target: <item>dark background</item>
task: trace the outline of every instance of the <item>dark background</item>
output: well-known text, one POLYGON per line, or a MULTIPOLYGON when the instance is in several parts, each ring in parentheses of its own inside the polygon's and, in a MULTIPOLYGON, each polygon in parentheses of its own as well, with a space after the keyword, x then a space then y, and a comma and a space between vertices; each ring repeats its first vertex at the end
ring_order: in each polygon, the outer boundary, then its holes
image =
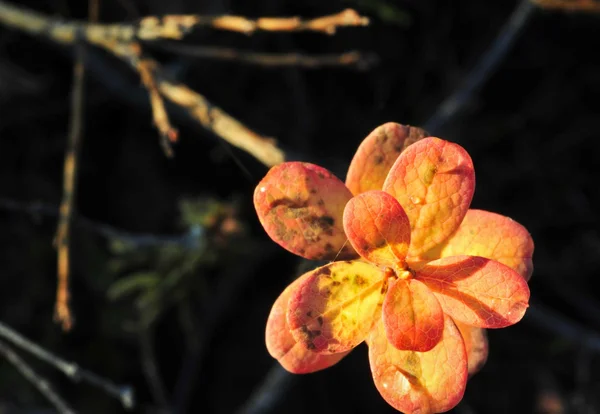
MULTIPOLYGON (((232 413, 249 403, 269 372, 279 380, 274 397, 260 412, 289 413, 393 413, 372 385, 364 344, 337 365, 320 373, 290 378, 279 373, 264 346, 264 326, 271 304, 303 264, 270 241, 257 222, 252 203, 252 191, 267 169, 248 154, 232 148, 170 107, 173 124, 181 131, 173 160, 165 158, 152 123, 146 96, 135 73, 111 55, 90 48, 85 96, 85 129, 77 196, 79 215, 73 229, 72 305, 78 321, 72 333, 64 334, 52 321, 57 257, 52 245, 62 190, 62 166, 68 128, 73 50, 0 26, 0 319, 54 352, 116 382, 135 386, 139 413, 161 412, 160 382, 164 383, 167 403, 189 413, 232 413), (118 296, 119 282, 140 274, 147 279, 118 296), (203 229, 196 243, 187 243, 191 229, 203 229), (160 235, 158 241, 137 238, 141 233, 160 235), (110 235, 100 223, 122 230, 110 235)), ((522 322, 511 328, 490 332, 490 356, 486 366, 470 381, 457 413, 592 413, 600 410, 596 330, 600 329, 600 306, 596 280, 600 267, 599 198, 600 95, 600 17, 537 10, 495 72, 461 112, 435 131, 436 135, 462 144, 473 157, 478 183, 473 206, 510 216, 528 228, 535 242, 532 307, 522 322)), ((298 15, 313 17, 352 7, 371 18, 370 27, 341 29, 334 37, 311 33, 247 35, 196 29, 185 42, 270 52, 333 53, 356 49, 377 55, 378 64, 364 71, 353 68, 263 68, 254 65, 192 58, 152 44, 145 50, 162 62, 169 75, 186 83, 256 131, 276 138, 293 158, 316 162, 342 175, 358 144, 377 125, 390 121, 422 126, 488 49, 517 3, 513 1, 351 0, 341 1, 101 0, 102 22, 128 21, 144 15, 175 13, 234 13, 252 17, 298 15)), ((119 403, 90 385, 75 384, 45 365, 25 357, 79 413, 122 413, 119 403)), ((0 412, 30 413, 48 409, 49 404, 7 361, 0 359, 0 412)), ((56 16, 86 18, 86 1, 58 0, 21 4, 56 16)))

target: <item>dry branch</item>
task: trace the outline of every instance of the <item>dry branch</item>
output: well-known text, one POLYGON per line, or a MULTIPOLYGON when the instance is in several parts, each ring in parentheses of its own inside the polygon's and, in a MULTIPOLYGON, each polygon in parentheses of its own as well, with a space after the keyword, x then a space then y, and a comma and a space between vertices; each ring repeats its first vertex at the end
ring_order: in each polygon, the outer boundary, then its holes
POLYGON ((294 66, 307 68, 335 67, 340 66, 353 67, 360 70, 366 70, 373 66, 378 60, 376 55, 372 54, 364 54, 358 51, 351 51, 339 54, 308 55, 299 53, 266 53, 246 51, 230 48, 203 46, 199 46, 174 42, 169 42, 164 45, 160 45, 161 49, 168 52, 198 58, 213 59, 245 63, 267 67, 271 67, 294 66))
MULTIPOLYGON (((277 147, 274 139, 259 135, 229 115, 220 108, 212 104, 202 95, 183 84, 169 81, 164 76, 158 63, 148 58, 144 58, 153 68, 153 75, 157 88, 163 97, 186 110, 190 116, 204 127, 224 139, 231 144, 251 154, 268 167, 284 162, 285 153, 277 147)), ((139 45, 135 43, 101 42, 99 45, 125 61, 138 70, 139 45)))
POLYGON ((161 17, 153 16, 145 17, 133 24, 92 24, 80 21, 66 21, 49 18, 43 14, 21 8, 0 0, 0 13, 5 19, 13 22, 15 26, 32 33, 44 35, 64 43, 72 43, 80 36, 92 44, 101 41, 129 42, 138 40, 149 41, 160 39, 181 39, 195 27, 205 27, 251 34, 257 31, 284 32, 315 31, 331 35, 335 33, 338 27, 357 26, 364 26, 369 24, 368 18, 360 15, 353 9, 347 9, 339 13, 308 20, 304 20, 298 17, 278 18, 264 17, 256 19, 250 19, 246 17, 229 15, 220 16, 170 15, 161 17))
MULTIPOLYGON (((182 84, 170 82, 163 77, 158 63, 148 59, 148 64, 153 63, 153 73, 158 89, 163 96, 178 105, 182 105, 197 122, 231 144, 250 153, 267 166, 273 166, 284 161, 285 156, 283 151, 277 147, 275 140, 259 135, 217 107, 212 105, 205 97, 182 84)), ((85 26, 79 26, 75 23, 65 23, 39 13, 28 10, 0 1, 0 23, 36 35, 44 36, 58 43, 71 44, 75 42, 77 33, 82 33, 86 41, 109 51, 125 61, 139 72, 140 52, 139 44, 132 42, 121 42, 98 35, 94 29, 95 25, 85 26), (82 30, 74 31, 77 26, 82 30)), ((303 30, 327 27, 326 23, 331 22, 332 16, 319 19, 303 23, 303 30)), ((153 113, 161 115, 161 109, 156 107, 158 100, 153 98, 153 113)), ((266 30, 268 21, 262 23, 262 30, 266 30)))
POLYGON ((546 9, 561 10, 567 12, 577 12, 600 13, 600 2, 595 0, 531 0, 532 2, 541 7, 546 9))
POLYGON ((153 73, 157 65, 153 60, 144 58, 137 61, 136 67, 144 85, 148 91, 151 105, 154 123, 160 134, 161 138, 161 145, 167 157, 173 157, 173 151, 170 144, 176 142, 178 137, 178 131, 171 126, 164 103, 156 84, 153 73))

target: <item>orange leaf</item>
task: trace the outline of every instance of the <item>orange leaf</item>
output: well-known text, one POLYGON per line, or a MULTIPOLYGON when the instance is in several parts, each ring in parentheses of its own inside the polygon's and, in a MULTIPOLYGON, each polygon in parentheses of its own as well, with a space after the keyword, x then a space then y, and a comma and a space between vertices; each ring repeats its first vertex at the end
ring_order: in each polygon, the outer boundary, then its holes
POLYGON ((410 224, 405 212, 397 201, 390 195, 382 191, 370 191, 356 196, 348 202, 344 211, 343 223, 345 231, 350 243, 359 254, 367 260, 377 265, 387 266, 398 269, 404 269, 405 259, 410 241, 410 224))
POLYGON ((475 179, 472 161, 467 152, 459 145, 431 137, 423 139, 408 147, 397 159, 384 183, 383 190, 393 195, 401 204, 410 220, 412 232, 408 257, 416 257, 446 240, 459 226, 465 215, 471 202, 475 186, 475 179))
POLYGON ((279 361, 282 366, 289 372, 297 374, 309 373, 321 370, 329 367, 335 364, 349 353, 348 352, 326 355, 313 352, 302 345, 296 342, 290 332, 287 322, 287 317, 288 301, 294 289, 310 275, 307 273, 297 279, 285 289, 275 302, 270 313, 266 328, 266 343, 267 349, 271 356, 279 361))
POLYGON ((287 318, 294 339, 312 351, 326 353, 336 353, 350 350, 364 340, 376 319, 380 317, 383 298, 382 289, 385 289, 382 271, 373 265, 358 261, 334 262, 314 270, 299 284, 290 297, 287 318))
POLYGON ((391 284, 383 304, 383 320, 387 337, 391 344, 398 349, 423 352, 431 350, 441 340, 444 324, 444 317, 442 309, 438 301, 425 284, 413 279, 403 280, 399 279, 395 283, 391 284))
POLYGON ((436 413, 448 411, 459 403, 464 394, 467 378, 467 359, 463 339, 450 317, 445 316, 442 340, 431 350, 427 352, 403 351, 395 348, 388 342, 383 324, 379 323, 372 331, 368 338, 370 364, 375 384, 383 398, 396 409, 405 413, 436 413))
POLYGON ((427 136, 426 132, 419 128, 401 125, 393 122, 389 122, 378 127, 365 138, 359 147, 352 160, 347 174, 346 185, 355 195, 371 190, 380 190, 390 169, 400 153, 411 144, 427 136))
POLYGON ((357 256, 350 245, 346 241, 342 221, 344 206, 352 195, 342 182, 329 171, 316 165, 298 162, 289 162, 273 167, 258 185, 254 194, 254 203, 261 223, 270 237, 287 250, 308 259, 333 260, 337 257, 341 259, 353 258, 357 256))
POLYGON ((528 306, 530 292, 526 281, 515 271, 499 262, 481 257, 471 256, 455 256, 432 261, 414 268, 417 272, 417 278, 428 286, 434 293, 438 299, 445 313, 449 315, 454 319, 469 325, 487 328, 499 328, 509 326, 521 320, 528 306))
POLYGON ((485 329, 468 325, 455 321, 455 324, 460 331, 464 341, 468 362, 468 370, 469 376, 471 376, 478 372, 484 365, 487 359, 489 350, 487 335, 485 329))
POLYGON ((486 211, 470 209, 456 232, 441 245, 426 253, 425 258, 432 259, 461 255, 481 256, 498 261, 510 267, 529 281, 533 270, 532 257, 534 249, 534 243, 529 233, 522 225, 507 217, 486 211))

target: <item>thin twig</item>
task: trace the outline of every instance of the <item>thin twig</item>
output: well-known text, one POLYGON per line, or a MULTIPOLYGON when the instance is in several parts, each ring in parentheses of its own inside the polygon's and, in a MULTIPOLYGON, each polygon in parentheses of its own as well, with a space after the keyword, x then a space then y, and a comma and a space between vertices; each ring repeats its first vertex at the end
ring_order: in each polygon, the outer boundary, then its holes
POLYGON ((535 7, 530 0, 521 0, 496 38, 474 67, 465 77, 456 90, 442 102, 436 111, 425 123, 423 128, 431 133, 436 133, 452 119, 470 100, 474 94, 489 78, 493 73, 498 65, 506 55, 532 15, 535 7))
POLYGON ((288 391, 292 384, 294 376, 288 372, 277 362, 275 362, 260 385, 253 392, 251 396, 241 408, 236 412, 239 414, 262 414, 270 412, 276 402, 288 391))
POLYGON ((197 324, 192 320, 188 322, 192 327, 197 325, 197 337, 188 337, 188 349, 182 360, 180 371, 173 392, 173 413, 178 414, 189 413, 189 401, 195 387, 196 378, 202 369, 202 364, 218 326, 223 323, 223 319, 234 309, 233 304, 237 303, 247 287, 250 280, 255 273, 254 270, 270 257, 274 247, 270 244, 265 246, 261 245, 253 246, 253 250, 248 253, 248 257, 240 259, 236 266, 231 267, 219 278, 219 282, 210 293, 210 300, 201 307, 201 311, 189 315, 190 319, 197 314, 202 315, 197 324))
POLYGON ((153 73, 157 63, 149 59, 138 59, 136 67, 144 85, 149 92, 153 118, 155 126, 159 131, 161 138, 161 146, 167 157, 172 157, 173 155, 171 144, 177 141, 178 133, 171 125, 165 108, 164 103, 156 84, 153 73))
MULTIPOLYGON (((154 80, 162 96, 176 104, 184 107, 190 116, 204 127, 235 146, 250 153, 265 165, 272 166, 283 162, 285 158, 284 152, 278 148, 274 139, 262 136, 253 131, 217 107, 211 104, 205 97, 189 88, 185 85, 169 81, 163 74, 158 63, 151 60, 147 60, 153 67, 154 80)), ((13 6, 0 0, 0 23, 32 34, 44 36, 53 41, 63 44, 72 44, 77 38, 76 33, 71 31, 71 25, 78 27, 75 23, 65 23, 39 13, 13 6)), ((95 32, 88 27, 79 28, 83 30, 77 33, 85 33, 84 39, 97 46, 104 48, 126 62, 135 69, 139 71, 140 50, 138 44, 133 42, 120 42, 100 36, 90 35, 95 32)), ((316 19, 309 27, 326 26, 324 22, 330 21, 324 18, 318 25, 316 19)), ((265 31, 268 25, 263 22, 262 27, 265 31)))
MULTIPOLYGON (((161 94, 167 99, 186 110, 191 117, 207 129, 212 131, 217 135, 221 137, 231 144, 253 155, 266 166, 278 165, 284 161, 285 155, 282 150, 277 147, 274 139, 261 136, 254 132, 219 108, 213 105, 202 95, 192 90, 184 84, 172 82, 163 74, 158 63, 146 58, 154 68, 154 79, 161 94)), ((138 64, 139 46, 134 43, 103 42, 98 44, 136 68, 138 64)))
POLYGON ((62 372, 74 382, 84 381, 102 390, 111 396, 119 399, 124 408, 130 409, 135 405, 133 390, 130 386, 120 386, 115 384, 111 381, 81 368, 76 364, 62 359, 26 338, 2 322, 0 322, 0 336, 9 341, 16 346, 33 355, 39 359, 51 365, 62 372))
POLYGON ((167 395, 167 391, 161 376, 159 370, 156 360, 156 356, 153 341, 153 328, 144 323, 140 322, 140 327, 138 334, 140 349, 140 356, 142 365, 142 369, 147 382, 152 392, 152 397, 157 405, 163 410, 168 410, 170 406, 169 399, 167 395))
POLYGON ((308 55, 299 53, 265 53, 246 51, 237 49, 205 46, 200 46, 175 42, 170 42, 163 44, 157 44, 161 49, 171 53, 175 53, 191 57, 206 59, 215 59, 262 66, 269 67, 295 66, 312 69, 326 67, 337 67, 342 66, 355 68, 359 70, 367 70, 377 63, 378 59, 376 55, 370 53, 364 54, 358 51, 353 51, 337 54, 308 55))
POLYGON ((571 320, 557 312, 554 311, 535 301, 530 301, 530 306, 527 311, 524 318, 524 322, 529 322, 577 345, 582 346, 591 351, 600 353, 600 335, 594 331, 590 330, 576 322, 571 320))
MULTIPOLYGON (((152 246, 176 245, 186 249, 197 249, 199 246, 199 241, 202 235, 203 229, 198 226, 191 226, 186 233, 175 235, 169 235, 149 233, 134 233, 103 223, 84 217, 75 213, 73 217, 73 224, 77 225, 87 230, 98 234, 109 239, 115 239, 126 243, 138 248, 152 246)), ((50 204, 36 202, 34 203, 27 203, 5 198, 0 198, 0 209, 17 212, 21 212, 35 216, 42 215, 54 217, 59 215, 58 207, 50 204)))
POLYGON ((56 295, 55 314, 54 319, 61 324, 64 331, 68 331, 72 328, 73 318, 70 306, 69 276, 70 270, 70 227, 75 206, 78 168, 78 161, 83 130, 84 86, 85 69, 83 65, 85 49, 85 44, 77 44, 77 55, 74 67, 74 78, 71 93, 71 107, 69 133, 65 155, 63 177, 63 195, 60 207, 60 212, 55 242, 58 254, 57 265, 58 282, 56 295))
POLYGON ((567 12, 577 12, 600 13, 600 2, 593 0, 529 0, 537 5, 545 9, 559 10, 567 12))
POLYGON ((17 354, 6 344, 2 341, 0 341, 0 352, 29 382, 35 386, 38 390, 54 407, 59 414, 75 414, 75 412, 54 390, 49 381, 37 373, 17 354))

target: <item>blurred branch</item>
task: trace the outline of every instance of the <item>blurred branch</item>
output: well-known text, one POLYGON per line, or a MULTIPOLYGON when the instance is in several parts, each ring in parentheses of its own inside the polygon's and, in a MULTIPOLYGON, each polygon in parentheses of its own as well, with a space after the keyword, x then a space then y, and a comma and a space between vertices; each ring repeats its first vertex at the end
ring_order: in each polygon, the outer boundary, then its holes
POLYGON ((77 364, 66 361, 55 355, 29 340, 5 324, 0 321, 0 336, 9 341, 16 346, 33 355, 39 359, 53 366, 75 382, 85 381, 94 386, 101 389, 112 397, 119 399, 124 408, 129 409, 133 408, 135 404, 134 400, 133 389, 129 386, 118 386, 111 381, 103 378, 89 371, 80 368, 77 364))
POLYGON ((288 372, 277 362, 275 362, 260 385, 253 392, 251 396, 241 408, 237 412, 237 414, 262 414, 270 412, 274 405, 288 390, 291 387, 294 376, 288 372))
POLYGON ((250 280, 255 273, 256 268, 267 260, 276 249, 272 244, 255 244, 246 255, 233 266, 225 267, 217 285, 210 293, 210 300, 200 307, 200 312, 187 311, 190 319, 186 324, 195 329, 197 336, 191 336, 189 330, 186 334, 186 353, 182 358, 181 366, 173 393, 173 401, 174 413, 181 414, 189 412, 189 399, 193 392, 196 378, 201 370, 202 361, 218 328, 227 314, 232 312, 233 304, 237 303, 244 294, 250 280), (196 315, 201 315, 197 322, 192 318, 196 315))
POLYGON ((589 330, 585 327, 554 311, 535 301, 530 301, 530 306, 525 314, 524 321, 532 323, 569 341, 595 352, 600 352, 600 335, 594 331, 589 330))
POLYGON ((437 133, 444 126, 456 115, 460 112, 471 99, 476 91, 489 79, 508 52, 532 15, 535 7, 530 0, 521 0, 508 19, 494 41, 479 60, 472 70, 468 73, 455 91, 443 101, 434 114, 424 123, 423 128, 433 134, 437 133))
MULTIPOLYGON (((197 248, 198 241, 203 231, 201 227, 195 226, 190 227, 189 231, 180 235, 165 235, 149 233, 133 233, 96 221, 75 214, 73 218, 74 224, 105 237, 109 239, 116 239, 138 247, 157 246, 171 244, 180 246, 187 249, 192 249, 197 248)), ((42 215, 55 217, 59 215, 59 211, 57 207, 49 204, 41 203, 27 203, 5 198, 0 198, 0 209, 17 212, 21 212, 29 214, 33 216, 42 215)))
POLYGON ((31 383, 35 386, 38 390, 54 407, 59 414, 76 414, 69 406, 54 390, 48 381, 38 374, 5 343, 0 340, 0 353, 31 383))
POLYGON ((364 54, 358 51, 353 51, 337 54, 308 55, 297 53, 263 53, 238 50, 239 49, 204 46, 199 46, 174 42, 170 42, 163 45, 157 44, 161 49, 171 53, 175 53, 191 57, 210 59, 215 59, 257 65, 267 67, 295 66, 307 68, 335 67, 339 66, 354 67, 359 70, 367 70, 378 62, 378 56, 370 53, 364 54))
POLYGON ((140 355, 143 373, 152 392, 152 397, 157 405, 166 412, 169 410, 170 405, 165 386, 161 375, 160 374, 156 358, 153 340, 153 328, 142 323, 140 323, 140 328, 138 332, 138 336, 140 347, 140 355))
POLYGON ((560 10, 568 12, 579 12, 600 13, 600 2, 593 0, 530 0, 534 3, 540 7, 547 9, 560 10))

